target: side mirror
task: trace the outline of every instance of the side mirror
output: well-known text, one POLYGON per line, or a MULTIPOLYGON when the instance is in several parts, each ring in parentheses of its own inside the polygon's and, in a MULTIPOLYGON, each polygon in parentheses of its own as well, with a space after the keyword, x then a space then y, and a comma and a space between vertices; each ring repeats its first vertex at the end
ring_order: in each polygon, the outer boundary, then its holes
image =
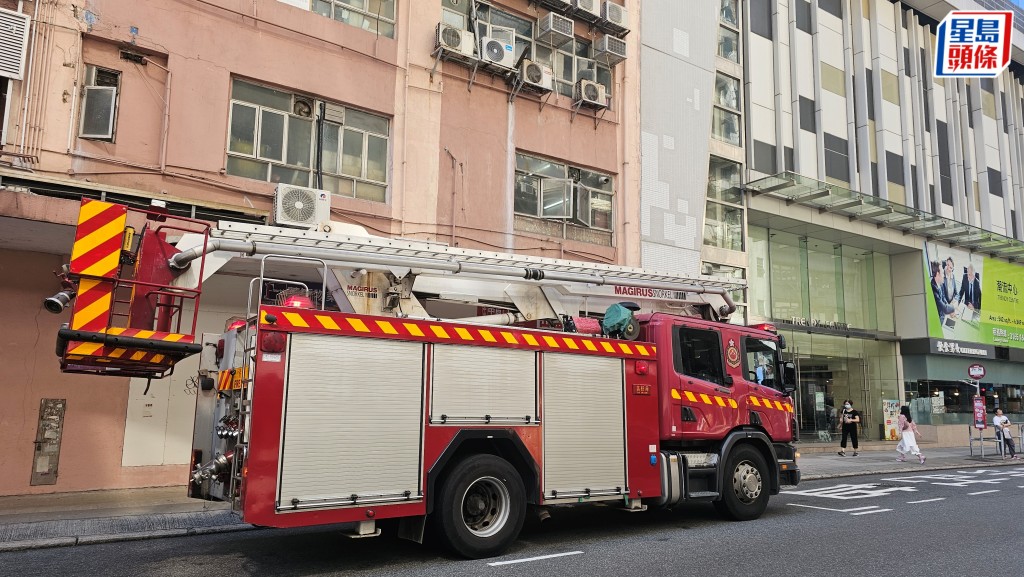
POLYGON ((778 343, 780 350, 784 350, 787 348, 786 345, 786 340, 783 334, 778 334, 778 343))
POLYGON ((789 386, 785 386, 782 390, 783 394, 787 396, 792 396, 796 389, 793 387, 789 386))
POLYGON ((794 362, 785 362, 783 365, 783 381, 784 387, 795 389, 796 381, 796 368, 794 362))

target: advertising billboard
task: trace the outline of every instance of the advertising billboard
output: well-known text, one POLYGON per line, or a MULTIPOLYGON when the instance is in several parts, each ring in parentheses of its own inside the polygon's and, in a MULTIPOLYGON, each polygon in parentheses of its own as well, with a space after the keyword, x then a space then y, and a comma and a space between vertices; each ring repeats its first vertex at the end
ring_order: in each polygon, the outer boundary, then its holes
POLYGON ((926 283, 925 295, 929 336, 933 338, 966 341, 997 346, 1024 348, 1024 276, 1024 267, 1003 261, 956 249, 943 244, 926 242, 924 252, 926 283))

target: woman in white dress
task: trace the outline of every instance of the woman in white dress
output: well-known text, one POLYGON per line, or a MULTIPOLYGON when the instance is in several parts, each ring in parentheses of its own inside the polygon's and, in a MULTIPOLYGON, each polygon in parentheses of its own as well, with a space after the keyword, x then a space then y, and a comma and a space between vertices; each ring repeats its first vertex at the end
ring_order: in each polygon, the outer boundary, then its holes
POLYGON ((906 461, 906 453, 909 452, 914 455, 919 457, 920 463, 924 464, 926 460, 925 456, 921 452, 917 444, 917 439, 918 431, 916 425, 913 421, 910 412, 909 407, 903 405, 900 409, 900 415, 898 420, 897 429, 902 435, 896 449, 899 455, 896 460, 901 462, 906 461))

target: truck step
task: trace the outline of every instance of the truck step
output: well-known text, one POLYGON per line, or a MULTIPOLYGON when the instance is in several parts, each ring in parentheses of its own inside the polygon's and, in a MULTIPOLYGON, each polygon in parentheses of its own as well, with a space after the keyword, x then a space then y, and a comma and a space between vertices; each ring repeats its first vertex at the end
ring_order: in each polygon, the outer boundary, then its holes
POLYGON ((720 496, 720 492, 710 491, 697 491, 693 492, 690 492, 687 497, 689 499, 715 499, 720 496))
POLYGON ((356 539, 376 537, 381 535, 381 529, 375 527, 375 521, 359 521, 354 527, 349 530, 341 532, 341 535, 348 538, 356 539))

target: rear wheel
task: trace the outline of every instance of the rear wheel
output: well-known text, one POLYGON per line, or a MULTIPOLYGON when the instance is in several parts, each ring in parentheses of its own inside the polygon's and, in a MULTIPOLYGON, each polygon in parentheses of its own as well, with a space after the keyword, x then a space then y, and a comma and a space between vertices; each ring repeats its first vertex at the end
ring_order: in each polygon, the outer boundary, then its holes
POLYGON ((466 459, 457 464, 444 481, 433 515, 435 524, 446 544, 455 552, 468 558, 482 558, 498 555, 507 549, 517 537, 524 523, 526 507, 524 486, 520 476, 513 466, 503 459, 490 455, 477 455, 466 459))
POLYGON ((726 467, 724 471, 723 490, 722 498, 713 504, 719 512, 729 518, 742 521, 755 519, 761 516, 768 504, 769 477, 766 462, 761 453, 749 445, 741 445, 733 450, 726 461, 726 467))

